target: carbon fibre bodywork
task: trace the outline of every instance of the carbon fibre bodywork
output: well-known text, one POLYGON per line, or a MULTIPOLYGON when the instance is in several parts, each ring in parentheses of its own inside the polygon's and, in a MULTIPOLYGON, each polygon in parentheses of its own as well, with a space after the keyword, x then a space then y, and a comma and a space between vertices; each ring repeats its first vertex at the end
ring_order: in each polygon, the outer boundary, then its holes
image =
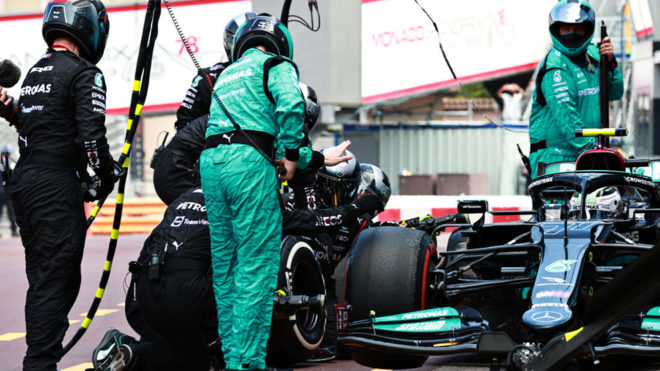
MULTIPOLYGON (((425 307, 413 312, 401 313, 379 312, 379 302, 371 302, 373 310, 368 318, 356 318, 350 314, 351 301, 343 308, 348 314, 348 322, 339 340, 356 354, 383 354, 422 357, 451 354, 470 353, 505 360, 511 367, 525 369, 542 354, 543 348, 559 335, 567 342, 581 331, 584 326, 588 300, 617 276, 620 272, 654 246, 658 240, 660 205, 660 186, 646 176, 627 172, 591 170, 552 174, 539 178, 528 187, 534 210, 519 212, 530 217, 525 221, 485 225, 483 217, 473 224, 441 225, 430 233, 434 239, 448 227, 458 227, 451 235, 446 251, 438 253, 439 259, 425 283, 432 294, 425 307), (593 192, 604 187, 614 187, 621 196, 621 213, 608 219, 596 218, 584 200, 593 192)), ((596 359, 603 356, 618 354, 657 357, 660 353, 660 308, 654 306, 660 303, 652 297, 647 306, 640 307, 596 337, 578 353, 578 357, 596 359)), ((364 247, 359 244, 368 238, 358 238, 350 254, 364 247)), ((377 227, 363 233, 378 233, 377 227)), ((402 240, 409 233, 401 229, 402 240)))

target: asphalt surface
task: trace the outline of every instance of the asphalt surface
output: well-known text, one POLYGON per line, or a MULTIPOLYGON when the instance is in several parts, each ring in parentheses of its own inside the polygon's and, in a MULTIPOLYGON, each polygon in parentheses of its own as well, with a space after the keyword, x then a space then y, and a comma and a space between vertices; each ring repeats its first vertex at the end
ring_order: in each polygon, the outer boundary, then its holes
MULTIPOLYGON (((0 318, 0 369, 8 371, 21 370, 23 356, 26 350, 25 338, 24 305, 27 286, 23 249, 19 238, 15 237, 11 238, 4 234, 0 244, 0 298, 2 298, 3 309, 0 318)), ((147 235, 120 235, 110 278, 101 304, 88 330, 78 344, 63 358, 58 367, 63 370, 83 370, 91 366, 92 351, 109 328, 116 328, 125 333, 135 336, 124 316, 124 308, 125 286, 128 262, 136 258, 147 235)), ((71 325, 64 342, 70 339, 80 326, 96 292, 105 260, 109 238, 105 236, 88 236, 82 264, 82 283, 78 299, 69 315, 71 325)), ((469 366, 464 363, 463 358, 431 357, 424 366, 422 370, 489 369, 473 364, 469 366)), ((332 362, 319 364, 306 363, 294 365, 294 369, 315 370, 371 370, 350 360, 337 360, 332 362)))

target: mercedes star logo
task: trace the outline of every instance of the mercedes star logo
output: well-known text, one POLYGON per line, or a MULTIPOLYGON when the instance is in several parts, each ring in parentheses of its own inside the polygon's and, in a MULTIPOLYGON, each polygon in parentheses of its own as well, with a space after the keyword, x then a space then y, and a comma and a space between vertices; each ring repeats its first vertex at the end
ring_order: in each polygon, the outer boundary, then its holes
POLYGON ((535 313, 531 316, 532 320, 542 323, 548 323, 555 322, 560 320, 564 317, 562 313, 554 311, 540 311, 542 312, 537 312, 535 313))

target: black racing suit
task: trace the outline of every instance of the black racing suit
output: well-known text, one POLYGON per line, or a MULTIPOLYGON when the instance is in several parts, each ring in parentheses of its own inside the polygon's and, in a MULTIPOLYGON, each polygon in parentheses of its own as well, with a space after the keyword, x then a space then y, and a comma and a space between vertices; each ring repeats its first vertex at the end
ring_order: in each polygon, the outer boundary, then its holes
POLYGON ((153 165, 154 171, 153 180, 156 193, 165 204, 169 205, 181 194, 193 187, 201 185, 199 171, 198 160, 206 144, 205 137, 209 116, 207 114, 193 120, 186 126, 178 130, 168 145, 154 157, 153 165))
POLYGON ((131 269, 134 273, 126 304, 127 319, 133 328, 141 335, 143 342, 130 345, 139 360, 137 364, 132 364, 132 369, 165 370, 209 370, 208 344, 217 337, 216 310, 211 281, 210 236, 203 193, 198 186, 188 190, 175 200, 167 209, 163 219, 147 239, 137 261, 139 265, 131 269))
POLYGON ((227 62, 222 62, 214 65, 214 66, 202 69, 200 73, 192 80, 192 83, 186 94, 186 95, 177 111, 177 120, 175 123, 175 129, 180 130, 194 120, 201 116, 209 114, 210 105, 212 97, 212 88, 221 72, 230 64, 227 62), (210 79, 210 86, 208 80, 208 79, 210 79))
POLYGON ((115 182, 112 173, 112 160, 106 138, 105 117, 105 105, 106 85, 101 71, 94 65, 70 52, 49 50, 28 72, 22 87, 18 108, 10 122, 18 127, 20 156, 9 184, 9 190, 25 251, 27 276, 29 284, 25 308, 28 349, 22 366, 27 370, 54 370, 62 355, 62 341, 69 324, 67 316, 77 296, 80 285, 80 268, 86 232, 86 220, 83 204, 83 197, 77 171, 85 168, 86 161, 103 181, 115 182))

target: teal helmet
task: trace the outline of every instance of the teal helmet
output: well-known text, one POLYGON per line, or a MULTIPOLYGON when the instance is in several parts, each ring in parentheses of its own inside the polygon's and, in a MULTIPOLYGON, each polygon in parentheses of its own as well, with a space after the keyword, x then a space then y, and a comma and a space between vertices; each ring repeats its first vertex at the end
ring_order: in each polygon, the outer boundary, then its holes
POLYGON ((564 54, 570 56, 577 56, 585 52, 594 35, 595 25, 595 14, 591 5, 584 0, 560 0, 552 9, 549 15, 549 28, 551 37, 555 48, 564 54), (561 24, 583 24, 585 27, 585 34, 575 34, 573 33, 562 35, 559 31, 561 24))
POLYGON ((107 41, 110 26, 106 9, 102 2, 97 0, 50 0, 44 12, 42 31, 43 38, 50 48, 57 37, 66 37, 73 40, 79 48, 81 57, 94 64, 98 63, 104 52, 107 41))
POLYGON ((287 27, 274 17, 262 15, 259 15, 247 21, 240 26, 235 34, 231 52, 232 62, 237 60, 249 49, 260 45, 265 47, 268 52, 291 59, 293 58, 293 48, 292 39, 287 27))

